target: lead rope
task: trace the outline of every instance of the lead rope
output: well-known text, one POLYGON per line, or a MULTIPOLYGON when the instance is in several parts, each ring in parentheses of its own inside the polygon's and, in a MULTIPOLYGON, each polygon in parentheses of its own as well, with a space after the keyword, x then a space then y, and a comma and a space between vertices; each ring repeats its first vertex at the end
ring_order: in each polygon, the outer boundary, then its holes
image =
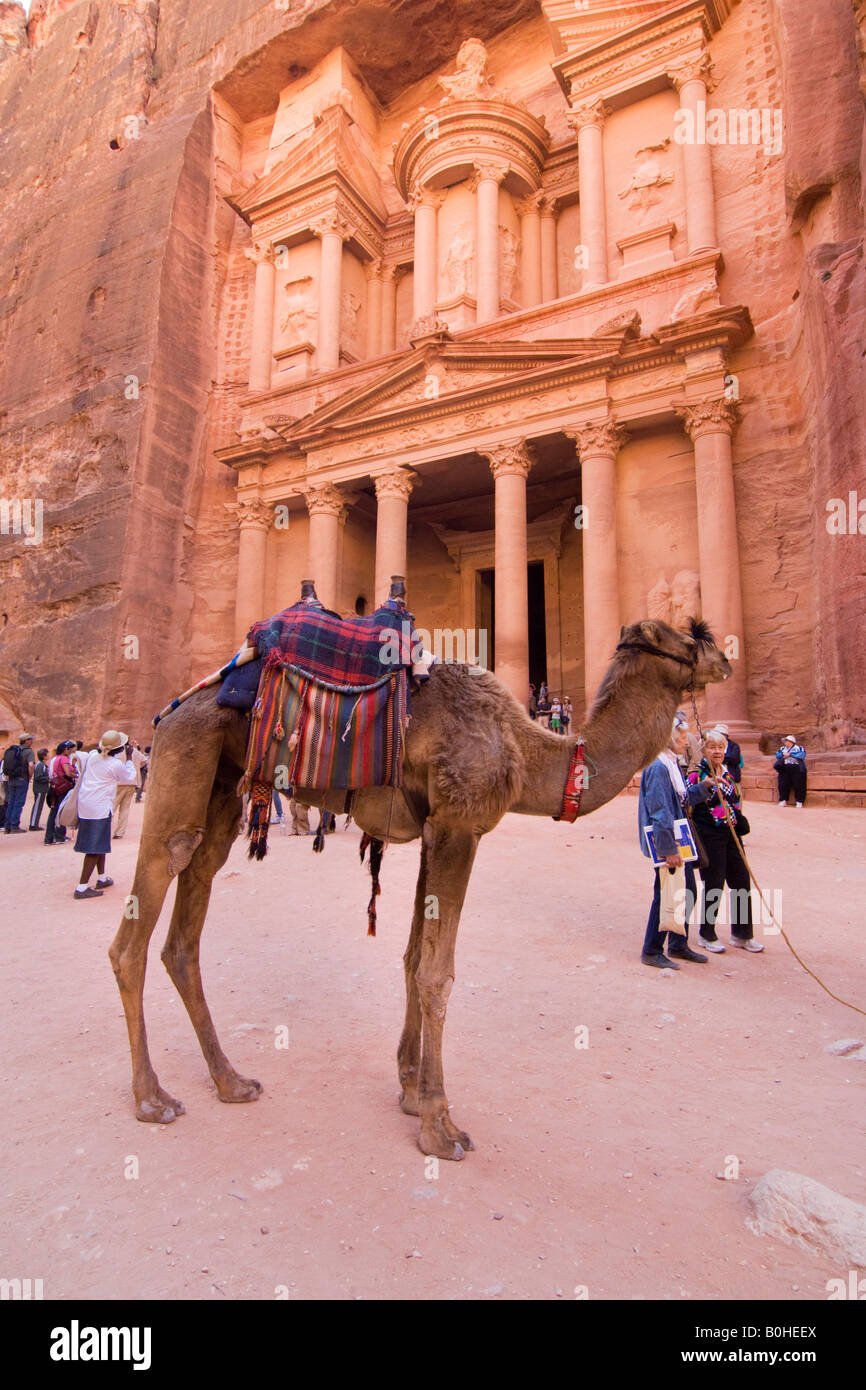
MULTIPOLYGON (((843 999, 832 991, 821 979, 802 959, 795 949, 781 924, 775 917, 765 900, 763 891, 750 865, 742 843, 736 832, 730 805, 723 796, 716 777, 712 775, 711 779, 725 813, 725 820, 730 830, 739 854, 752 882, 758 890, 762 905, 766 908, 792 954, 799 964, 819 985, 830 997, 844 1006, 866 1017, 866 1010, 843 999)), ((696 704, 694 688, 694 675, 688 689, 698 733, 703 744, 703 732, 696 704)))

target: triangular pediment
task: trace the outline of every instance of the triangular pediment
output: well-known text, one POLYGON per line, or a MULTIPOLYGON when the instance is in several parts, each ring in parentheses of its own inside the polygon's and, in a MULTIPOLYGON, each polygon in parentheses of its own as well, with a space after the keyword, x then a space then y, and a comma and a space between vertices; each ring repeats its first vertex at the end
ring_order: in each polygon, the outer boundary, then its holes
MULTIPOLYGON (((668 14, 682 7, 684 0, 577 0, 541 0, 541 6, 563 49, 571 55, 576 55, 609 41, 618 39, 630 31, 662 19, 668 14)), ((722 23, 730 9, 739 0, 707 0, 708 15, 715 28, 722 23)))
POLYGON ((341 178, 364 200, 371 211, 384 221, 387 215, 382 197, 379 176, 364 147, 356 125, 341 105, 336 105, 325 111, 311 131, 299 132, 281 162, 250 186, 233 204, 247 220, 252 220, 258 211, 297 191, 306 191, 313 182, 335 182, 341 178))
POLYGON ((297 423, 283 437, 293 442, 354 431, 360 424, 383 427, 410 414, 438 411, 452 399, 456 409, 486 396, 494 397, 501 386, 509 387, 524 379, 543 378, 571 368, 597 363, 600 370, 619 354, 630 335, 624 330, 605 336, 535 341, 502 341, 495 343, 446 340, 417 347, 399 363, 371 381, 336 398, 297 423))

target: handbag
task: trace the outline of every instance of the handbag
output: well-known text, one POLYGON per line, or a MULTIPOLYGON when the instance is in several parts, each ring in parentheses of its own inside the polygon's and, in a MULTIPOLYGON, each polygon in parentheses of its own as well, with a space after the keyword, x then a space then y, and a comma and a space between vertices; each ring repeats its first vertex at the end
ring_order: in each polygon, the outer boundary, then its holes
POLYGON ((55 825, 68 829, 77 829, 79 824, 78 805, 78 793, 81 779, 79 779, 61 801, 55 816, 55 825))
POLYGON ((741 839, 750 833, 750 825, 748 820, 744 813, 737 808, 734 813, 734 826, 737 836, 741 839))
POLYGON ((660 895, 660 909, 659 932, 673 932, 682 936, 686 935, 685 915, 686 895, 684 865, 672 871, 666 866, 658 870, 661 876, 660 895))

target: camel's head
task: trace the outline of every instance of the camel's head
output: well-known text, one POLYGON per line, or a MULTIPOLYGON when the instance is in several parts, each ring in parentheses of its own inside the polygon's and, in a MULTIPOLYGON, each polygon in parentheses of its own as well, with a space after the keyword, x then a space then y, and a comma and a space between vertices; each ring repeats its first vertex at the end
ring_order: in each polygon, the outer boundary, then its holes
POLYGON ((685 631, 678 631, 662 621, 645 621, 621 629, 619 644, 627 649, 644 650, 660 657, 668 657, 680 669, 682 690, 689 687, 693 680, 694 688, 700 689, 708 684, 724 681, 733 673, 728 658, 718 649, 713 635, 703 620, 691 618, 685 631))

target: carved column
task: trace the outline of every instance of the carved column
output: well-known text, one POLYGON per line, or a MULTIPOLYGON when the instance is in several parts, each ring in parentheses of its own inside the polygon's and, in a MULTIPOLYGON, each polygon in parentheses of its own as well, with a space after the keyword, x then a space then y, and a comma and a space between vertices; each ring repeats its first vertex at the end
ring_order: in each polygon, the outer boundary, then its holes
POLYGON ((608 280, 607 239, 604 167, 603 128, 606 111, 604 103, 599 101, 578 107, 567 119, 578 136, 579 180, 581 242, 587 249, 588 264, 584 273, 582 288, 605 284, 608 280))
POLYGON ((710 147, 706 142, 706 113, 710 56, 705 53, 696 61, 671 72, 669 76, 679 94, 681 112, 688 113, 682 124, 682 142, 688 247, 690 254, 718 247, 710 147))
POLYGON ((542 302, 542 284, 541 215, 542 193, 534 193, 521 201, 516 207, 521 220, 521 277, 522 303, 524 307, 532 307, 542 302))
POLYGON ((414 217, 413 321, 432 316, 435 310, 438 286, 437 233, 438 209, 444 199, 444 193, 418 187, 414 191, 409 205, 414 217))
POLYGON ((367 323, 367 334, 366 353, 368 360, 378 357, 382 351, 382 306, 383 298, 382 261, 374 260, 368 266, 366 271, 367 287, 367 303, 366 307, 367 323))
POLYGON ((477 229, 476 234, 476 323, 481 324, 496 319, 499 315, 500 276, 499 271, 499 187, 508 172, 507 165, 482 165, 477 167, 475 179, 477 229))
POLYGON ((377 503, 376 555, 375 568, 374 603, 378 605, 388 598, 392 574, 406 575, 408 503, 417 474, 410 469, 397 467, 374 478, 377 503))
POLYGON ((273 508, 257 497, 237 501, 236 512, 239 525, 238 567, 236 591, 235 638, 239 646, 252 624, 264 617, 264 589, 268 531, 273 519, 273 508))
POLYGON ((314 580, 318 597, 325 607, 336 610, 338 598, 340 530, 346 519, 346 509, 343 496, 333 484, 326 483, 319 485, 311 485, 303 491, 309 515, 308 576, 314 580))
POLYGON ((255 279, 249 383, 251 391, 269 391, 271 383, 275 281, 275 267, 272 248, 261 243, 245 249, 244 255, 255 264, 255 279))
POLYGON ((548 303, 558 297, 557 230, 556 216, 557 210, 557 199, 546 195, 542 200, 540 224, 542 303, 548 303))
POLYGON ((380 344, 382 355, 394 352, 396 344, 396 286, 401 272, 399 267, 391 265, 383 267, 382 276, 380 344))
POLYGON ((731 637, 737 638, 732 661, 733 675, 723 684, 708 685, 706 691, 708 717, 712 720, 748 721, 748 704, 738 537, 732 458, 732 433, 739 416, 739 408, 735 402, 707 397, 675 409, 694 445, 702 615, 708 623, 722 648, 731 637))
POLYGON ((628 438, 627 433, 611 421, 590 422, 566 432, 577 448, 581 469, 581 501, 585 511, 585 527, 582 532, 583 546, 584 637, 585 659, 585 690, 587 705, 591 702, 614 653, 620 628, 616 523, 616 455, 628 438))
POLYGON ((319 286, 319 309, 317 355, 317 366, 319 371, 331 371, 339 368, 340 346, 340 326, 342 295, 342 265, 343 243, 350 233, 347 223, 334 212, 323 217, 311 225, 311 230, 321 241, 319 286))
POLYGON ((524 440, 485 451, 494 478, 495 492, 495 671, 524 709, 527 705, 529 676, 526 481, 532 462, 524 440))

